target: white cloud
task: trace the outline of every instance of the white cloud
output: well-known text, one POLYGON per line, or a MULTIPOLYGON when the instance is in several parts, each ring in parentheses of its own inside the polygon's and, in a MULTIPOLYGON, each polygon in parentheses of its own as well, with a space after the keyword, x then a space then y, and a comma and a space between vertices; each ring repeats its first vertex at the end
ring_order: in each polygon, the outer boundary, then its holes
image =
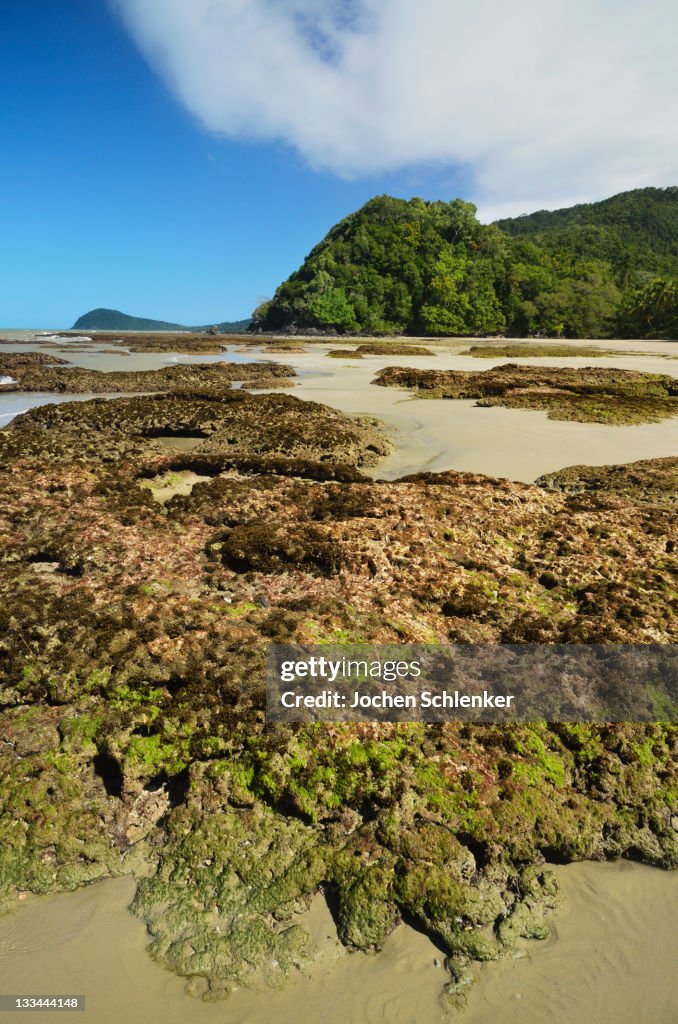
POLYGON ((675 59, 678 5, 672 0, 430 0, 112 0, 141 49, 180 99, 209 131, 237 138, 285 141, 295 147, 313 167, 348 176, 390 171, 421 162, 468 166, 474 174, 474 194, 485 217, 600 197, 631 187, 678 182, 678 63, 675 59))

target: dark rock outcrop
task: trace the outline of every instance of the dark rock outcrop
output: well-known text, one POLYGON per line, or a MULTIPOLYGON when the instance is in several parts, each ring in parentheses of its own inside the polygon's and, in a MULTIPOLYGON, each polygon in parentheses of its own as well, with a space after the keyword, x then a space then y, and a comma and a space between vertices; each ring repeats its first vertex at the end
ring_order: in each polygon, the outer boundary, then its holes
POLYGON ((600 466, 571 466, 553 473, 545 474, 536 480, 536 484, 547 489, 567 493, 612 493, 631 500, 636 504, 659 505, 669 508, 678 505, 678 458, 671 457, 662 459, 646 460, 628 464, 600 466))
POLYGON ((0 376, 7 374, 15 378, 13 383, 0 386, 0 391, 47 392, 63 394, 96 394, 138 392, 171 391, 193 389, 203 391, 213 388, 220 389, 229 388, 232 382, 261 383, 265 386, 284 386, 286 379, 295 376, 294 368, 273 362, 234 363, 226 362, 166 366, 156 370, 130 371, 101 371, 69 365, 65 360, 40 353, 27 353, 19 356, 0 354, 0 376))

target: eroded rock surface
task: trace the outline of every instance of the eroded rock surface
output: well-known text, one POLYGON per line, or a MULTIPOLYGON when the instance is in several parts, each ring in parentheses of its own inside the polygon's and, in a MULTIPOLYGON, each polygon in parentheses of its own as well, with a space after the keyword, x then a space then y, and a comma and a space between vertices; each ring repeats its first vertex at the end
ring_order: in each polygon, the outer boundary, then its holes
MULTIPOLYGON (((0 437, 0 893, 9 901, 17 891, 66 889, 112 873, 136 871, 140 877, 133 910, 147 922, 156 958, 219 995, 257 976, 275 983, 311 955, 298 918, 319 886, 327 891, 343 942, 352 947, 377 950, 402 916, 428 931, 449 954, 448 1001, 460 1006, 469 980, 468 963, 507 955, 521 936, 543 937, 558 894, 547 862, 627 855, 668 867, 677 866, 675 726, 658 724, 493 726, 384 724, 285 726, 264 723, 263 655, 269 641, 677 642, 675 509, 638 499, 638 488, 572 495, 465 473, 426 474, 393 483, 372 483, 359 470, 388 448, 376 426, 289 396, 226 391, 117 399, 43 407, 21 416, 0 437), (141 481, 182 469, 211 477, 161 506, 141 481), (172 453, 151 440, 173 431, 204 435, 204 452, 172 453)), ((651 478, 657 467, 635 468, 651 478)))
POLYGON ((530 367, 507 364, 485 371, 424 370, 390 367, 381 371, 373 383, 383 386, 412 388, 423 397, 449 399, 477 399, 478 406, 502 406, 546 411, 550 419, 617 424, 630 424, 660 421, 678 414, 678 380, 670 376, 625 370, 592 367, 582 368, 530 367))
POLYGON ((644 460, 629 464, 601 466, 571 466, 556 472, 542 475, 536 482, 539 486, 566 493, 601 492, 617 494, 638 504, 659 505, 675 508, 678 503, 678 458, 670 457, 665 459, 644 460))
POLYGON ((335 358, 347 357, 352 358, 361 358, 365 355, 396 355, 419 356, 431 356, 435 354, 431 349, 424 346, 399 342, 373 342, 359 345, 353 349, 335 349, 328 352, 328 356, 335 358))
POLYGON ((68 366, 68 361, 48 353, 27 351, 16 353, 0 353, 0 376, 12 374, 17 370, 24 372, 24 368, 35 367, 45 367, 68 366))
POLYGON ((156 370, 134 371, 102 371, 68 365, 65 360, 41 353, 26 353, 21 355, 0 356, 0 376, 12 375, 14 383, 0 385, 0 392, 45 392, 79 394, 96 394, 185 390, 190 388, 203 391, 229 388, 232 382, 241 382, 246 386, 253 384, 266 387, 279 386, 296 374, 292 367, 270 362, 242 363, 230 363, 226 362, 168 366, 156 370))
POLYGON ((253 396, 244 390, 202 392, 192 391, 108 400, 104 399, 48 405, 35 408, 15 418, 9 428, 0 434, 0 463, 31 456, 47 457, 52 460, 101 462, 118 460, 123 454, 139 456, 153 450, 167 454, 166 446, 153 445, 153 438, 190 437, 198 442, 191 452, 192 464, 182 467, 200 472, 200 459, 223 460, 233 466, 240 459, 298 460, 352 467, 373 465, 393 447, 369 418, 353 418, 321 404, 301 401, 291 396, 279 394, 253 396))
POLYGON ((487 344, 473 345, 463 354, 478 358, 494 359, 499 358, 533 358, 537 357, 566 358, 572 357, 581 358, 594 358, 615 356, 646 355, 641 351, 636 352, 625 350, 606 349, 600 346, 585 346, 574 344, 565 344, 521 342, 506 344, 487 344))

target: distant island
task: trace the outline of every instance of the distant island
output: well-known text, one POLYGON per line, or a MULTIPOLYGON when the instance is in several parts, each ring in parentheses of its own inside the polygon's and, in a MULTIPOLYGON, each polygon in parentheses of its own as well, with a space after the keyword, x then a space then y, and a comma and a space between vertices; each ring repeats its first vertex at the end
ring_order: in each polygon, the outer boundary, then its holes
POLYGON ((459 199, 450 202, 398 199, 387 195, 377 196, 333 227, 293 274, 279 286, 273 298, 256 309, 250 330, 300 332, 309 331, 380 334, 594 338, 599 337, 678 338, 678 187, 636 189, 603 201, 551 212, 543 211, 486 225, 478 221, 474 205, 459 199))
POLYGON ((89 311, 78 318, 71 329, 93 331, 97 330, 116 331, 205 331, 215 328, 221 333, 241 333, 247 330, 251 322, 250 318, 229 322, 223 322, 213 325, 189 326, 146 318, 132 316, 117 310, 102 308, 98 308, 89 311))

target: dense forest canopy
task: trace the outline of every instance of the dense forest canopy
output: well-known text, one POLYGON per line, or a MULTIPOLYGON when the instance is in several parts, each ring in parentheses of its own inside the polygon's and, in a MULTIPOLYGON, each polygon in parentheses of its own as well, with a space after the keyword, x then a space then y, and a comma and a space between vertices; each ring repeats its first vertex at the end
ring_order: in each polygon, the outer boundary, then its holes
POLYGON ((333 227, 298 269, 277 289, 275 297, 255 311, 253 327, 265 330, 308 329, 371 334, 400 333, 435 335, 491 335, 567 337, 678 337, 678 188, 635 190, 604 201, 551 212, 545 211, 485 226, 477 220, 475 206, 458 199, 448 203, 377 197, 333 227))

